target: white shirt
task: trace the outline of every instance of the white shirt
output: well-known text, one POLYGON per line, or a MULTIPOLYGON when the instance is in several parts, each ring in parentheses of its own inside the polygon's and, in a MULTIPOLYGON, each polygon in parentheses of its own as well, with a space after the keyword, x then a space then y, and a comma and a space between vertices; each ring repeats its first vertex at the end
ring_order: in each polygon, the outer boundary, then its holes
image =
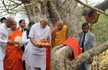
POLYGON ((9 31, 11 28, 8 28, 9 31))
MULTIPOLYGON (((47 25, 46 28, 42 28, 40 24, 41 23, 37 23, 33 25, 30 31, 29 36, 30 37, 34 39, 36 43, 40 40, 45 39, 51 38, 50 29, 49 25, 48 27, 47 25)), ((33 54, 42 55, 46 55, 46 48, 39 48, 32 44, 30 40, 29 41, 27 47, 28 47, 30 52, 33 54)))
POLYGON ((8 40, 8 30, 6 29, 8 29, 6 25, 4 24, 6 23, 4 23, 0 25, 0 60, 3 60, 5 56, 6 51, 6 47, 8 40))
POLYGON ((22 28, 24 33, 24 28, 23 28, 20 27, 21 32, 22 30, 22 28))
MULTIPOLYGON (((82 46, 83 36, 84 38, 84 33, 83 33, 80 45, 82 48, 81 44, 82 46)), ((85 47, 86 38, 87 36, 87 32, 85 35, 84 46, 85 47)))
POLYGON ((22 43, 24 46, 25 48, 28 43, 29 39, 27 39, 27 34, 25 30, 22 35, 22 43))

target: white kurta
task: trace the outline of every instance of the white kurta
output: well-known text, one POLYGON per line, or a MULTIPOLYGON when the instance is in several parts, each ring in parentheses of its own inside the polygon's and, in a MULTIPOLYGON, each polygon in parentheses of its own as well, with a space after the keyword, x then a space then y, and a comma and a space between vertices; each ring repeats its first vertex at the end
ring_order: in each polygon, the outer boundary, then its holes
MULTIPOLYGON (((22 35, 22 43, 24 46, 25 49, 27 44, 28 44, 29 38, 27 40, 27 31, 24 31, 22 35)), ((31 67, 26 64, 25 65, 26 65, 26 70, 32 70, 29 68, 31 67)), ((23 57, 24 59, 24 54, 23 57)))
POLYGON ((8 30, 6 29, 8 29, 6 25, 4 23, 0 25, 0 70, 4 70, 3 67, 3 60, 5 56, 6 52, 6 47, 8 40, 8 30))
POLYGON ((25 48, 28 43, 29 39, 27 39, 27 34, 25 30, 22 35, 22 43, 24 46, 25 48))
MULTIPOLYGON (((38 67, 42 69, 40 70, 45 70, 46 68, 46 48, 39 48, 32 44, 30 40, 29 41, 25 49, 25 51, 22 59, 25 60, 25 61, 29 66, 34 67, 38 67)), ((40 40, 44 39, 51 38, 50 29, 49 25, 48 27, 47 25, 46 28, 42 28, 40 24, 41 23, 37 23, 33 25, 30 31, 29 36, 30 37, 34 39, 36 43, 40 40)))

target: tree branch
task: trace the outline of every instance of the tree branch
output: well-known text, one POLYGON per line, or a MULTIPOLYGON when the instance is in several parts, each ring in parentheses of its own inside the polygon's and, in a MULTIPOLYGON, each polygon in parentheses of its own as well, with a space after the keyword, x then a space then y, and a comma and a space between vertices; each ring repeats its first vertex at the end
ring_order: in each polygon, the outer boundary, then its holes
POLYGON ((100 53, 101 53, 106 50, 108 49, 108 41, 104 43, 97 47, 95 47, 85 52, 80 55, 75 59, 72 61, 66 61, 66 62, 69 67, 70 65, 72 70, 76 70, 82 63, 88 59, 89 59, 94 56, 99 54, 100 53))
POLYGON ((69 46, 64 49, 61 51, 60 51, 63 46, 64 45, 60 45, 53 48, 51 52, 51 61, 53 68, 52 66, 53 70, 76 70, 82 63, 88 59, 89 59, 94 56, 99 54, 100 53, 101 53, 106 50, 108 49, 108 41, 104 43, 97 47, 95 47, 85 52, 80 55, 75 59, 71 61, 66 60, 68 59, 68 57, 72 56, 72 51, 70 47, 69 46))
POLYGON ((60 9, 66 2, 66 0, 65 0, 61 6, 60 5, 60 9))
POLYGON ((2 2, 8 14, 9 13, 10 13, 7 8, 4 2, 4 0, 2 0, 2 2))
POLYGON ((83 5, 84 5, 84 6, 97 11, 107 16, 108 16, 108 14, 101 10, 97 8, 93 7, 90 6, 86 4, 79 0, 74 0, 76 1, 83 5))

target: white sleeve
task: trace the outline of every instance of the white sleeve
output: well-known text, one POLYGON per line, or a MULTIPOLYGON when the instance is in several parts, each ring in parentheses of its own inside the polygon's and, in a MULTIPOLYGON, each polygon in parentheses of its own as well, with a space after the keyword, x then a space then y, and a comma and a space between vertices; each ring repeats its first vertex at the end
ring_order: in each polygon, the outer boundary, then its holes
POLYGON ((48 39, 49 38, 50 40, 51 37, 51 33, 49 29, 48 39))
POLYGON ((29 39, 27 39, 26 32, 27 31, 23 32, 22 37, 22 44, 25 45, 28 43, 29 39))
POLYGON ((0 30, 0 42, 2 44, 7 44, 8 41, 7 40, 3 40, 2 38, 3 36, 3 32, 1 32, 3 30, 0 30))
POLYGON ((35 28, 33 25, 30 30, 29 36, 30 38, 34 38, 35 34, 35 30, 34 32, 35 28))

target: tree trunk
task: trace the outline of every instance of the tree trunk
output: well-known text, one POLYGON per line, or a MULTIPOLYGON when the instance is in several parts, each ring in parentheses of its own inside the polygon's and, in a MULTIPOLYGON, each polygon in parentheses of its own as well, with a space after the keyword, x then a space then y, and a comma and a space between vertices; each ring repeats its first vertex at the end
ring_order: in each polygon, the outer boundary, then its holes
POLYGON ((31 5, 25 5, 25 9, 28 17, 29 19, 29 21, 34 21, 36 23, 40 21, 41 17, 41 4, 39 3, 34 3, 31 5))
POLYGON ((69 47, 67 47, 61 51, 59 50, 65 45, 60 44, 62 45, 56 46, 56 47, 52 49, 51 55, 51 59, 52 69, 55 70, 69 70, 67 69, 66 69, 66 65, 65 61, 70 57, 72 56, 72 49, 69 47))
POLYGON ((72 37, 78 40, 79 41, 80 40, 79 35, 79 23, 81 19, 83 10, 83 8, 76 8, 71 14, 69 21, 68 25, 67 23, 68 29, 68 38, 71 37, 72 37), (79 13, 79 11, 80 11, 80 12, 79 13))

